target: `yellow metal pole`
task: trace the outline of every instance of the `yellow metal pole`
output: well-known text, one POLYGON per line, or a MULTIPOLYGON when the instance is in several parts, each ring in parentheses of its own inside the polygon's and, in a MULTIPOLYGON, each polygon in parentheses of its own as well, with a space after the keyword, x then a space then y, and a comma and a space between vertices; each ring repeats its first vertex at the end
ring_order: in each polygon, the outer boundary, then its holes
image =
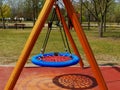
POLYGON ((21 54, 15 67, 6 85, 4 90, 13 90, 14 87, 20 75, 20 73, 21 73, 24 66, 30 54, 30 52, 31 52, 34 45, 41 31, 48 16, 51 10, 55 0, 46 0, 46 1, 40 14, 37 21, 36 22, 35 26, 34 26, 30 35, 21 54))
POLYGON ((58 6, 56 4, 56 12, 59 18, 59 19, 63 25, 63 27, 69 40, 71 45, 73 49, 75 54, 80 58, 80 62, 79 62, 81 67, 84 68, 84 62, 83 64, 82 59, 80 55, 76 45, 73 39, 68 27, 63 16, 62 15, 58 6))
POLYGON ((94 75, 99 85, 100 89, 101 90, 108 90, 107 86, 105 82, 101 72, 96 61, 92 51, 86 37, 84 32, 81 26, 77 17, 74 9, 70 1, 71 0, 63 0, 64 3, 67 10, 68 14, 70 17, 72 22, 75 29, 80 42, 81 42, 83 48, 87 58, 90 64, 94 75))

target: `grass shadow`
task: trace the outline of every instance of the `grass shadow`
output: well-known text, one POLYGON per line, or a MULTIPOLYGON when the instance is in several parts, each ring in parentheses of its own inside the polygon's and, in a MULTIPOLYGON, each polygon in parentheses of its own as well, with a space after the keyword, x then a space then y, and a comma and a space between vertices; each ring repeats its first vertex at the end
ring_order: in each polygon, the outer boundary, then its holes
POLYGON ((116 63, 105 63, 107 64, 102 64, 102 66, 110 66, 117 71, 120 72, 120 67, 116 65, 119 65, 116 63))
POLYGON ((104 32, 104 36, 102 37, 107 37, 105 38, 110 37, 115 39, 119 39, 120 37, 120 31, 115 31, 117 30, 113 31, 115 30, 111 31, 104 32))

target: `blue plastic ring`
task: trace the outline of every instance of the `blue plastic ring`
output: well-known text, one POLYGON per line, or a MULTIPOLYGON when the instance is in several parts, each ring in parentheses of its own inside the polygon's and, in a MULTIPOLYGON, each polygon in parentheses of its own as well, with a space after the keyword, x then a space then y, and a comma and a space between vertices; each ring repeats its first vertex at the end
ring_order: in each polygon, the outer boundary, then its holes
POLYGON ((36 55, 31 58, 32 63, 38 65, 38 66, 49 67, 62 67, 74 65, 78 63, 80 59, 78 58, 79 57, 73 54, 67 53, 69 52, 59 52, 58 55, 61 56, 65 56, 73 58, 70 60, 58 62, 52 62, 54 61, 48 62, 43 60, 42 61, 42 57, 49 56, 54 56, 54 52, 49 52, 51 53, 40 54, 36 55), (41 59, 38 60, 38 58, 41 58, 41 59))

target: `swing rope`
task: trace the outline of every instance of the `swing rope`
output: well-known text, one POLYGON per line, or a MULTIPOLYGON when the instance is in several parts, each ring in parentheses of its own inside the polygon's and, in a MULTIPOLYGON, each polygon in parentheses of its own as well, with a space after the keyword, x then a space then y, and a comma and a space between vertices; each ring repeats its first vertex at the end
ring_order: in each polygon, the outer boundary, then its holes
MULTIPOLYGON (((59 26, 62 39, 65 49, 66 53, 67 51, 71 53, 70 47, 68 41, 64 28, 62 33, 62 29, 61 26, 59 26), (66 44, 65 42, 66 40, 66 44), (64 35, 63 36, 63 34, 64 34, 64 35)), ((57 17, 57 19, 58 19, 58 18, 57 17)))
MULTIPOLYGON (((58 19, 58 17, 57 17, 56 16, 56 12, 54 7, 52 14, 52 16, 49 22, 48 23, 48 29, 45 37, 44 42, 42 46, 41 52, 40 53, 44 54, 48 41, 52 28, 53 20, 54 22, 55 16, 57 18, 57 20, 58 22, 59 21, 59 24, 60 22, 58 19)), ((64 48, 65 46, 65 51, 71 53, 70 47, 68 41, 65 31, 64 29, 62 33, 62 29, 60 25, 59 26, 59 28, 61 36, 63 42, 64 48)))
MULTIPOLYGON (((59 25, 60 30, 62 38, 64 45, 66 53, 68 50, 70 54, 71 52, 71 51, 67 37, 64 29, 63 28, 64 37, 63 36, 61 26, 59 25), (66 45, 65 43, 66 40, 66 45), (65 39, 63 38, 65 37, 65 39), (68 49, 67 50, 67 48, 68 48, 68 49)), ((65 6, 58 0, 57 0, 56 4, 59 8, 59 4, 62 4, 60 5, 65 6)), ((58 19, 59 17, 57 17, 57 19, 59 22, 60 24, 60 20, 58 19)), ((60 18, 62 18, 61 14, 60 14, 60 18)))
POLYGON ((44 54, 47 44, 49 38, 52 28, 53 21, 55 16, 55 11, 53 10, 52 14, 52 18, 51 19, 48 23, 48 28, 45 38, 44 42, 42 46, 41 53, 44 54))

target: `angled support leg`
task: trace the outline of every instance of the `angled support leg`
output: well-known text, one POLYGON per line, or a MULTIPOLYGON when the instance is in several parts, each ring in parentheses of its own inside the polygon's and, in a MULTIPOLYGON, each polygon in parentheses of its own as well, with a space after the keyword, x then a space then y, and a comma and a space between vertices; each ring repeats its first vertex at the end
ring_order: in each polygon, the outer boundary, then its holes
POLYGON ((100 89, 101 90, 108 90, 108 89, 105 82, 101 72, 96 61, 92 51, 86 37, 84 32, 79 22, 74 9, 70 1, 71 0, 63 0, 64 3, 67 10, 67 12, 69 16, 70 17, 72 22, 75 29, 80 42, 81 42, 83 48, 87 58, 89 62, 92 69, 94 75, 99 85, 100 89))
POLYGON ((48 16, 53 6, 55 0, 46 0, 46 1, 42 10, 34 27, 33 28, 33 29, 28 39, 22 52, 14 69, 6 85, 4 90, 13 90, 14 87, 19 77, 20 73, 21 73, 24 66, 30 54, 30 52, 31 52, 34 45, 41 31, 48 16))
POLYGON ((59 8, 56 4, 56 10, 57 16, 58 16, 60 21, 61 21, 62 24, 66 34, 68 38, 73 49, 75 54, 80 58, 80 62, 79 62, 81 67, 82 67, 83 69, 84 65, 83 63, 80 55, 75 43, 70 32, 69 33, 69 29, 66 23, 64 18, 61 13, 59 8))

